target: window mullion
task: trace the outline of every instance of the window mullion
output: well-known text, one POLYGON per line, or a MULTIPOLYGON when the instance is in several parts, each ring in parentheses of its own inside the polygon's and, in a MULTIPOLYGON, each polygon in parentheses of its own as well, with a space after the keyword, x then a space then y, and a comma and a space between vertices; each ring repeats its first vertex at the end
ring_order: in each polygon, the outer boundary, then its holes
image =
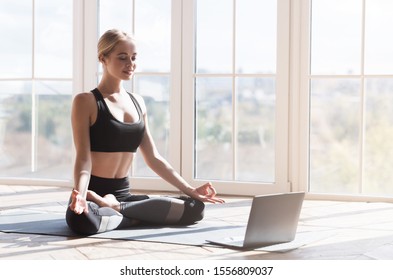
POLYGON ((36 120, 37 122, 36 115, 36 105, 35 82, 35 35, 36 37, 35 30, 35 0, 32 0, 32 64, 31 75, 32 79, 31 106, 31 172, 35 172, 36 170, 36 165, 37 161, 36 158, 37 151, 36 150, 37 146, 36 144, 37 140, 36 129, 36 120))
POLYGON ((182 75, 182 58, 181 54, 182 42, 182 26, 183 22, 182 13, 182 0, 172 0, 171 19, 171 62, 170 85, 171 89, 169 106, 170 114, 170 127, 169 146, 174 148, 169 148, 169 159, 175 169, 179 171, 179 173, 183 175, 181 160, 181 150, 182 144, 181 140, 182 112, 182 81, 181 83, 182 75))
POLYGON ((237 142, 238 144, 237 137, 238 136, 237 129, 237 105, 236 82, 236 0, 233 0, 233 29, 232 34, 233 32, 232 49, 232 105, 232 149, 233 157, 232 180, 236 181, 237 167, 237 142))
POLYGON ((361 42, 361 58, 360 56, 361 64, 361 70, 360 75, 361 73, 360 90, 360 122, 359 127, 360 125, 359 132, 359 183, 358 181, 359 189, 358 191, 360 195, 363 191, 364 171, 364 151, 365 145, 364 147, 365 141, 364 143, 365 137, 365 96, 365 29, 366 7, 366 0, 362 0, 362 16, 361 20, 362 30, 361 37, 362 35, 361 42))
POLYGON ((84 61, 84 74, 83 91, 89 91, 94 88, 97 84, 98 77, 97 68, 98 59, 97 59, 95 51, 98 38, 97 34, 98 26, 98 0, 85 0, 84 3, 84 35, 84 51, 83 55, 84 61))

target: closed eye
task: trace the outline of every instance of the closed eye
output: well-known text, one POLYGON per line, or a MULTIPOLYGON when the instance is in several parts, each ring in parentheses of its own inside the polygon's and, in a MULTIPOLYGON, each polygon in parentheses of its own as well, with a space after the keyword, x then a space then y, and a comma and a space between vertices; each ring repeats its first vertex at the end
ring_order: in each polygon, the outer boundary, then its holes
MULTIPOLYGON (((130 60, 130 57, 127 55, 118 55, 118 59, 123 60, 121 61, 130 60)), ((131 60, 134 61, 136 60, 136 56, 135 55, 131 57, 131 60)))

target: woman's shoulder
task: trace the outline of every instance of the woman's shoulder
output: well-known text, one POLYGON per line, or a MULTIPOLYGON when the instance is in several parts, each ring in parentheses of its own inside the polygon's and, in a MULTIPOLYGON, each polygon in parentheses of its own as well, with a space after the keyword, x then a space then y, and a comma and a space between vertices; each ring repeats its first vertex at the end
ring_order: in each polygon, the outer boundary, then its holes
POLYGON ((80 107, 85 109, 90 107, 95 106, 95 98, 92 92, 82 92, 76 94, 73 99, 73 106, 76 107, 80 107))
POLYGON ((75 94, 74 98, 74 102, 83 103, 87 102, 91 102, 95 100, 95 98, 92 92, 83 92, 75 94))

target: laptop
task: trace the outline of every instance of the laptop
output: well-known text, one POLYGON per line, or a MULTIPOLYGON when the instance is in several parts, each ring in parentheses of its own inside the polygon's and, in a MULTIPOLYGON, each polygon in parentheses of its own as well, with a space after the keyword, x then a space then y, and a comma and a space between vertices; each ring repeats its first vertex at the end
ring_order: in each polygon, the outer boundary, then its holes
POLYGON ((205 241, 213 244, 241 249, 253 249, 293 241, 295 237, 300 214, 305 194, 304 192, 296 192, 294 193, 285 193, 265 195, 258 195, 253 198, 247 225, 245 235, 241 236, 234 236, 222 237, 218 239, 210 239, 205 241))

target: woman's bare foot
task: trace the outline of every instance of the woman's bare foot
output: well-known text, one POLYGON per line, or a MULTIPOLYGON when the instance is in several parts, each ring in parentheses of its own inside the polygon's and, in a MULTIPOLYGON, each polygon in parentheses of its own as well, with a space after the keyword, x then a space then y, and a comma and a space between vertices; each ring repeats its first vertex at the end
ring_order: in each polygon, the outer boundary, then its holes
POLYGON ((120 203, 116 198, 115 196, 111 194, 108 194, 104 196, 103 199, 107 204, 107 207, 110 207, 119 212, 120 212, 120 203))
MULTIPOLYGON (((99 206, 102 207, 109 207, 119 212, 120 212, 120 203, 113 194, 108 194, 103 197, 99 196, 96 192, 89 190, 88 189, 86 199, 95 203, 99 206)), ((136 226, 140 224, 140 221, 135 219, 127 219, 127 221, 124 225, 127 227, 131 227, 136 226)))
POLYGON ((108 194, 103 197, 102 197, 93 191, 89 190, 88 189, 86 199, 95 203, 101 207, 109 207, 119 212, 120 210, 120 203, 113 194, 108 194))
POLYGON ((86 199, 87 201, 91 201, 99 205, 100 206, 101 201, 102 197, 100 197, 97 193, 93 192, 95 191, 87 190, 86 199))

